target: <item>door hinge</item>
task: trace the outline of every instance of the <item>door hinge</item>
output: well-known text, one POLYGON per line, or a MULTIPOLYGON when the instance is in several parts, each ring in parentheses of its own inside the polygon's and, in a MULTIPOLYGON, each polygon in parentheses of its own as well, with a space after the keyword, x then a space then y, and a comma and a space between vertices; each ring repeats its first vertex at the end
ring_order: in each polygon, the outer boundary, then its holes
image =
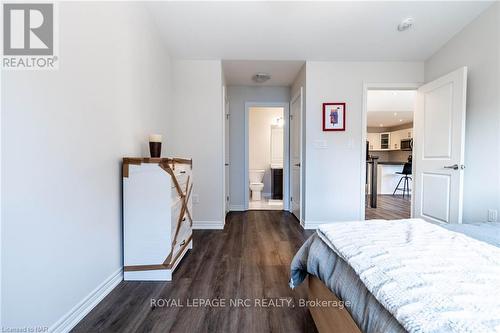
POLYGON ((226 201, 229 202, 229 196, 226 196, 226 201))
POLYGON ((290 202, 293 202, 293 197, 290 197, 290 202))
POLYGON ((290 115, 290 120, 293 120, 293 115, 290 115))
POLYGON ((226 114, 226 120, 230 119, 229 118, 229 115, 231 114, 226 114))

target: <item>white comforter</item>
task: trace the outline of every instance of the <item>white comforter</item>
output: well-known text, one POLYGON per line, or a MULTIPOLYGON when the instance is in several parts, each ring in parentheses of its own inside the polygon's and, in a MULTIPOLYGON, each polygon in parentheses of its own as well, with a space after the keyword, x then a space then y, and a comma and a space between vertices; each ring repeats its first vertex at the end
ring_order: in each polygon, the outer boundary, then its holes
POLYGON ((371 221, 324 224, 319 227, 318 234, 337 254, 353 268, 367 288, 384 307, 410 332, 500 332, 500 248, 442 228, 419 219, 388 221, 375 220, 371 221))

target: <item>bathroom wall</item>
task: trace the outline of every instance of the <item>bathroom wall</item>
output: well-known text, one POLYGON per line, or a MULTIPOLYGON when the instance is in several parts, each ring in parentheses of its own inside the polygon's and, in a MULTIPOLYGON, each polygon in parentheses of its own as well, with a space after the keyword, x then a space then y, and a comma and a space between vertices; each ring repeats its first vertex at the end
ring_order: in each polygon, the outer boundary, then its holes
POLYGON ((266 195, 271 193, 271 172, 270 168, 271 160, 271 126, 276 123, 277 118, 283 117, 284 112, 283 108, 269 108, 258 107, 254 108, 250 108, 249 119, 249 169, 266 169, 264 177, 264 187, 263 194, 266 195))

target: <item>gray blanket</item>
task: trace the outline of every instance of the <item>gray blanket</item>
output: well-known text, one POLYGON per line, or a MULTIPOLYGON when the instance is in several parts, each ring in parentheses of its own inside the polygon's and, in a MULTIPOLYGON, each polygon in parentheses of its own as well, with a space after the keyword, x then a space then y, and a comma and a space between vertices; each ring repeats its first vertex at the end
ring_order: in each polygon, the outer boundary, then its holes
MULTIPOLYGON (((398 322, 376 299, 366 288, 354 271, 348 264, 336 255, 334 251, 314 233, 298 251, 291 263, 291 287, 297 286, 310 274, 317 277, 334 293, 342 300, 346 302, 345 306, 360 329, 364 332, 405 332, 404 328, 398 322)), ((469 236, 500 247, 500 223, 448 225, 442 227, 450 230, 463 233, 469 236)))

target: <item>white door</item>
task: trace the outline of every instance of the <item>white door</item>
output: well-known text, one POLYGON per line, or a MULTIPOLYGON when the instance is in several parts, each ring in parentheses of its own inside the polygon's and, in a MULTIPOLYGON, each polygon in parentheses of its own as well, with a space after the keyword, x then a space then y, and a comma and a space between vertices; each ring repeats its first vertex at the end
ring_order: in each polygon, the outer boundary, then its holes
POLYGON ((414 215, 432 222, 451 223, 462 223, 462 208, 465 128, 467 67, 463 67, 434 81, 428 83, 418 89, 417 100, 417 110, 415 114, 414 149, 415 167, 413 180, 415 184, 414 215))
POLYGON ((290 183, 290 208, 292 213, 301 221, 301 166, 301 145, 302 139, 301 132, 302 98, 302 86, 299 93, 292 100, 290 104, 290 168, 291 172, 290 183))
POLYGON ((224 131, 225 135, 225 144, 224 142, 225 150, 225 164, 224 168, 225 186, 225 210, 226 214, 229 210, 230 198, 230 180, 229 182, 230 176, 229 174, 230 170, 230 130, 229 121, 230 123, 229 102, 227 96, 225 96, 224 101, 224 105, 225 105, 224 109, 225 113, 224 125, 225 127, 224 131))

